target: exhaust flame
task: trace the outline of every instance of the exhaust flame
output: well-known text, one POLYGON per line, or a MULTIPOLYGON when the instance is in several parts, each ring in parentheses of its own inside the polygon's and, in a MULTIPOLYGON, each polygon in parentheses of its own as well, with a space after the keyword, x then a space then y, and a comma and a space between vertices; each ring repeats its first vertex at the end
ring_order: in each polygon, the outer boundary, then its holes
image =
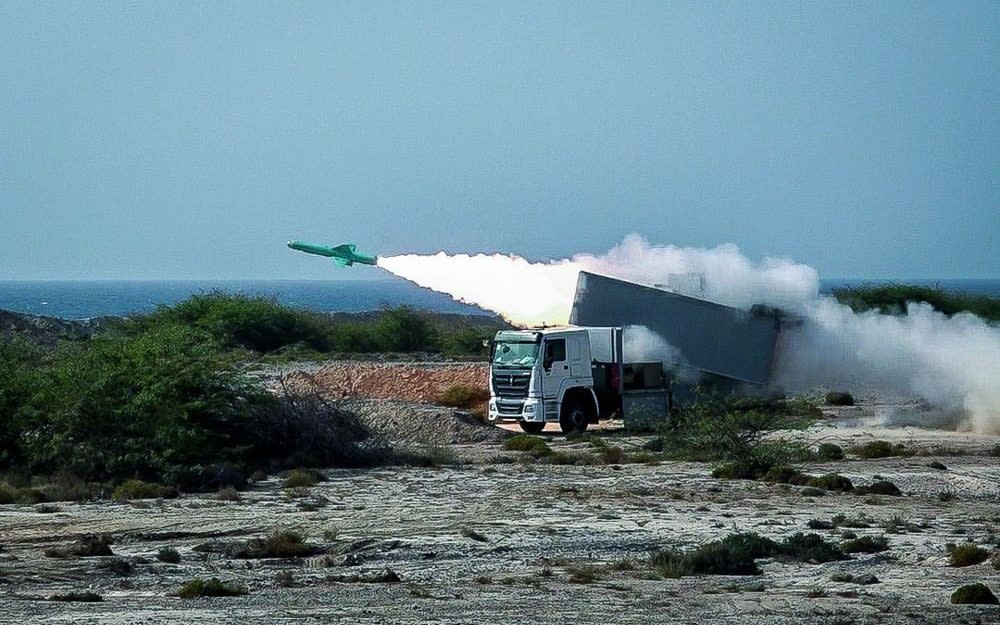
POLYGON ((801 314, 807 322, 785 335, 775 381, 790 391, 800 392, 831 385, 849 389, 877 388, 920 396, 959 416, 960 425, 983 433, 1000 431, 1000 353, 1000 328, 966 313, 948 318, 925 305, 911 305, 907 316, 885 316, 873 312, 856 314, 831 298, 818 295, 819 275, 813 268, 784 259, 767 258, 755 265, 732 243, 709 249, 651 245, 638 235, 630 235, 604 255, 579 254, 567 259, 534 263, 516 255, 456 254, 381 256, 377 265, 398 276, 498 314, 517 326, 560 325, 568 323, 579 271, 584 270, 644 284, 672 286, 677 276, 700 276, 698 296, 745 309, 758 302, 782 307, 801 314))

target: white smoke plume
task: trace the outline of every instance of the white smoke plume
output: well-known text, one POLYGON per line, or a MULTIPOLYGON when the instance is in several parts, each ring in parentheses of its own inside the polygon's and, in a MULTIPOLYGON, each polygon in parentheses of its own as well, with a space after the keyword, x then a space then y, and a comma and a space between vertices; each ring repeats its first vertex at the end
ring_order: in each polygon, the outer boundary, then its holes
POLYGON ((742 308, 758 303, 780 306, 802 315, 806 323, 783 333, 775 381, 791 391, 806 391, 822 385, 848 389, 886 389, 921 397, 962 416, 962 425, 980 432, 1000 432, 1000 328, 966 313, 948 318, 924 305, 911 305, 907 316, 885 316, 873 312, 857 314, 832 299, 818 295, 819 276, 813 268, 784 259, 768 258, 755 264, 730 243, 709 249, 650 244, 638 235, 630 235, 604 255, 580 254, 568 259, 534 263, 515 255, 458 254, 410 255, 379 257, 378 266, 415 283, 497 313, 516 325, 562 325, 569 319, 579 271, 584 270, 650 285, 670 285, 677 275, 699 275, 702 297, 742 308))
POLYGON ((696 274, 704 277, 703 297, 742 308, 758 303, 797 307, 803 302, 815 298, 818 292, 818 273, 810 267, 782 259, 767 258, 756 266, 740 253, 737 246, 728 244, 709 249, 671 246, 652 246, 640 236, 632 234, 604 255, 579 254, 569 259, 533 263, 515 255, 458 254, 410 255, 379 257, 378 266, 420 285, 497 313, 516 325, 563 325, 568 322, 579 271, 584 270, 650 285, 669 284, 673 275, 696 274))

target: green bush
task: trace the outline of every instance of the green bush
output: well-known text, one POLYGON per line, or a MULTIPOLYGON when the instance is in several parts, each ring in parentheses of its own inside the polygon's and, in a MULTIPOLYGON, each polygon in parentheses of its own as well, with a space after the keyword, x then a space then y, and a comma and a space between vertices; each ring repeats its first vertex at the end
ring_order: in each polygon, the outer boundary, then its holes
POLYGON ((459 408, 470 409, 483 409, 490 396, 489 390, 484 387, 479 387, 463 384, 457 384, 451 386, 446 389, 437 397, 436 402, 440 405, 459 408))
POLYGON ((953 604, 965 604, 996 605, 1000 604, 1000 601, 986 585, 982 583, 965 584, 951 594, 950 601, 953 604))
POLYGON ((72 602, 100 602, 104 600, 99 594, 89 591, 72 591, 67 593, 50 595, 49 601, 72 602))
POLYGON ((304 469, 294 469, 286 473, 284 478, 283 488, 289 489, 296 488, 308 488, 314 486, 325 479, 321 474, 315 471, 304 469))
POLYGON ((875 440, 854 448, 852 451, 859 456, 865 459, 874 459, 905 455, 906 451, 905 447, 900 442, 894 445, 885 440, 875 440))
POLYGON ((176 488, 159 484, 149 483, 134 479, 125 481, 115 488, 111 497, 113 501, 127 501, 141 499, 174 498, 178 496, 178 492, 176 488))
POLYGON ((537 457, 553 454, 552 450, 543 439, 537 437, 524 434, 517 434, 505 440, 503 445, 505 449, 512 451, 517 451, 526 452, 537 457))
POLYGON ((885 284, 835 289, 833 293, 837 300, 849 306, 856 312, 876 310, 884 314, 906 314, 908 302, 924 302, 943 314, 950 315, 962 312, 970 312, 988 321, 1000 321, 1000 298, 990 296, 964 293, 949 293, 937 288, 926 286, 885 284))
POLYGON ((888 539, 884 537, 863 536, 858 538, 841 542, 840 549, 845 553, 875 553, 885 551, 889 549, 888 539))
POLYGON ((845 456, 842 448, 838 445, 830 443, 824 443, 819 445, 817 452, 817 459, 825 461, 834 461, 843 460, 845 456))
POLYGON ((265 352, 300 343, 318 351, 329 351, 332 347, 327 328, 318 315, 290 308, 282 305, 272 298, 219 292, 197 294, 171 307, 164 307, 149 315, 138 319, 136 323, 141 330, 167 325, 178 324, 204 331, 220 343, 229 347, 238 347, 265 352))
POLYGON ((175 548, 169 547, 164 547, 159 549, 156 556, 158 560, 165 563, 176 564, 180 562, 181 558, 180 554, 175 548))
POLYGON ((986 549, 970 543, 965 543, 954 548, 950 554, 950 565, 953 567, 965 567, 979 564, 986 561, 989 557, 989 553, 986 549))
POLYGON ((717 477, 731 479, 758 479, 775 465, 785 465, 811 457, 811 452, 801 444, 785 440, 773 440, 766 438, 775 430, 803 429, 813 422, 815 416, 810 406, 799 402, 764 402, 731 397, 707 396, 679 411, 667 426, 667 430, 661 438, 665 455, 679 459, 710 462, 723 462, 712 474, 717 477))
POLYGON ((838 491, 849 492, 853 490, 853 484, 850 479, 835 473, 825 475, 811 478, 807 484, 809 487, 819 488, 830 491, 838 491))
POLYGON ((838 547, 817 534, 796 533, 781 542, 781 555, 800 561, 822 563, 847 559, 838 547))
POLYGON ((184 583, 179 590, 177 594, 181 598, 187 599, 201 597, 219 597, 240 596, 248 594, 247 588, 229 583, 223 582, 216 578, 206 580, 199 578, 194 578, 184 583))

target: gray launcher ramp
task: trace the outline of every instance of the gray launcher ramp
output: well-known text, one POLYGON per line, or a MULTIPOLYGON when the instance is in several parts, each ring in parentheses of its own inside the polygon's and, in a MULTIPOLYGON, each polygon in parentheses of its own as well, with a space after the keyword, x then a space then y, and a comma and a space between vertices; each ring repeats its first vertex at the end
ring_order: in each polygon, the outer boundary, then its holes
POLYGON ((776 343, 780 331, 781 317, 774 310, 761 307, 744 310, 701 299, 588 272, 580 272, 571 319, 572 324, 586 326, 616 326, 641 325, 656 333, 681 352, 686 365, 701 371, 755 385, 767 385, 770 378, 776 343))

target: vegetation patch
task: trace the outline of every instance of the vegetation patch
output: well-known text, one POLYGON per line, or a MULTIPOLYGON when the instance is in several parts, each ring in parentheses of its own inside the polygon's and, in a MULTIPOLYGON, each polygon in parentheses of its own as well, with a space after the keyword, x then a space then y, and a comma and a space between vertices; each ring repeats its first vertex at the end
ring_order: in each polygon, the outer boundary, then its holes
POLYGON ((707 543, 685 552, 673 547, 652 551, 649 562, 663 577, 674 578, 689 575, 755 575, 761 572, 755 560, 767 557, 779 557, 797 561, 822 563, 847 558, 836 545, 828 542, 819 535, 798 533, 779 543, 754 533, 741 533, 731 535, 721 540, 707 543))
POLYGON ((818 488, 829 491, 851 492, 854 488, 853 484, 849 478, 833 473, 825 475, 811 478, 807 483, 807 485, 814 488, 818 488))
POLYGON ((461 384, 457 384, 451 386, 446 389, 437 397, 436 402, 440 405, 471 410, 477 409, 482 411, 485 405, 489 400, 490 394, 488 388, 461 384))
POLYGON ((883 536, 879 537, 863 536, 852 540, 848 540, 841 543, 840 548, 844 553, 865 553, 867 554, 885 551, 889 549, 888 539, 883 536))
POLYGON ((862 528, 867 528, 871 527, 872 519, 863 513, 851 516, 848 516, 842 513, 838 513, 832 517, 832 521, 836 526, 841 527, 857 529, 862 528))
POLYGON ((600 580, 601 569, 592 565, 582 564, 584 565, 572 565, 566 568, 566 571, 569 575, 568 582, 576 584, 589 584, 600 580))
POLYGON ((72 602, 99 602, 103 601, 103 597, 96 593, 89 591, 71 591, 71 592, 60 594, 54 594, 49 597, 49 601, 72 602))
POLYGON ((293 469, 284 474, 283 488, 287 489, 304 488, 309 488, 314 486, 326 478, 318 471, 306 469, 293 469))
POLYGON ((848 392, 843 392, 835 391, 826 393, 825 398, 825 402, 827 405, 838 406, 853 406, 855 403, 854 397, 848 392))
POLYGON ((838 301, 849 306, 856 312, 876 310, 883 314, 906 315, 909 303, 920 302, 928 304, 935 310, 949 316, 963 312, 968 312, 988 321, 1000 321, 1000 299, 986 295, 957 292, 949 292, 930 286, 890 284, 849 287, 834 289, 833 294, 838 301))
POLYGON ((845 456, 843 448, 837 444, 829 443, 823 443, 819 445, 816 455, 818 460, 827 461, 836 461, 843 460, 845 456))
POLYGON ((545 441, 538 437, 525 434, 517 434, 505 440, 503 445, 506 450, 525 452, 530 454, 535 457, 550 455, 554 452, 545 441))
POLYGON ((184 583, 176 594, 181 598, 188 599, 202 597, 227 597, 248 595, 247 589, 243 586, 238 585, 221 581, 217 578, 211 578, 206 580, 201 578, 194 578, 184 583))
POLYGON ((853 448, 851 452, 865 459, 875 459, 889 457, 909 455, 909 452, 902 443, 893 444, 884 440, 875 440, 853 448))
POLYGON ((165 563, 175 564, 180 563, 181 557, 178 551, 172 547, 163 547, 158 550, 156 557, 158 560, 165 563))
POLYGON ((252 539, 242 542, 232 542, 212 541, 200 544, 192 548, 195 552, 208 553, 219 553, 231 558, 241 559, 292 558, 307 557, 323 551, 320 547, 307 543, 303 534, 290 530, 277 530, 265 537, 252 539))
POLYGON ((989 553, 986 549, 970 543, 964 543, 951 550, 950 557, 950 566, 955 567, 965 567, 979 564, 986 561, 989 557, 989 553))
POLYGON ((759 479, 766 482, 791 484, 796 485, 804 485, 808 484, 812 477, 796 469, 785 466, 773 466, 762 476, 759 479))
POLYGON ((723 479, 758 479, 775 466, 787 465, 812 457, 812 453, 806 446, 796 442, 770 438, 773 431, 803 429, 813 423, 819 411, 814 405, 802 400, 771 400, 705 395, 700 400, 680 409, 666 426, 657 446, 661 446, 665 458, 724 463, 715 468, 713 476, 723 479))
POLYGON ((870 494, 888 496, 901 496, 902 494, 898 487, 890 481, 884 480, 876 480, 871 485, 859 487, 855 489, 858 495, 870 494))
POLYGON ((124 482, 117 486, 114 490, 111 497, 115 501, 127 501, 145 499, 174 498, 178 496, 178 490, 174 487, 151 483, 136 479, 132 479, 124 482))
POLYGON ((952 604, 965 604, 996 605, 1000 604, 1000 601, 986 585, 982 583, 974 583, 961 586, 951 594, 950 600, 952 604))
POLYGON ((47 549, 43 552, 47 557, 54 558, 72 558, 106 556, 110 556, 114 555, 110 547, 111 541, 110 535, 102 534, 96 534, 82 537, 70 545, 65 547, 56 547, 47 549))

